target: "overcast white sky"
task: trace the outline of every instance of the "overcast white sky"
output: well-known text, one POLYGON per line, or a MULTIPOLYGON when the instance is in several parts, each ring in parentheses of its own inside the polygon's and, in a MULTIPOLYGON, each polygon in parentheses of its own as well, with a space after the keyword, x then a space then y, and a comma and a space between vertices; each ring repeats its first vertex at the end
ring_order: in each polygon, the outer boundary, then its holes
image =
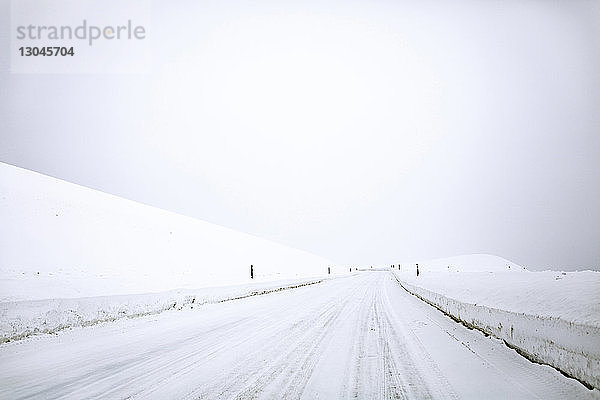
MULTIPOLYGON (((2 0, 0 14, 2 51, 0 81, 0 160, 124 197, 241 230, 322 255, 340 263, 390 263, 471 253, 494 253, 532 268, 600 268, 600 1, 420 1, 270 2, 182 0, 145 3, 153 21, 146 27, 151 61, 142 74, 10 74, 8 48, 11 36, 9 2, 2 0)), ((84 17, 74 12, 75 23, 84 17)))

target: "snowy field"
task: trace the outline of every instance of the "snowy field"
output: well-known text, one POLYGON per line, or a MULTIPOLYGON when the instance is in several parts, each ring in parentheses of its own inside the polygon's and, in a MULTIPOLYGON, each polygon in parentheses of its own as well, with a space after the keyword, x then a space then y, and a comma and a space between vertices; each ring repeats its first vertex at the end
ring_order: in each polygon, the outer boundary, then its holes
POLYGON ((0 399, 43 398, 418 398, 481 398, 600 399, 599 393, 545 365, 534 364, 504 344, 512 345, 528 357, 553 366, 598 389, 600 342, 600 272, 531 272, 498 256, 472 255, 422 262, 418 279, 412 261, 398 268, 362 266, 361 272, 350 272, 348 266, 335 266, 327 259, 208 223, 161 210, 0 163, 0 339, 0 399), (452 320, 435 307, 494 336, 489 338, 452 320))
POLYGON ((416 277, 416 263, 402 264, 400 270, 394 270, 405 288, 448 313, 472 326, 477 327, 517 348, 534 360, 552 365, 596 388, 600 387, 600 273, 595 271, 565 272, 549 271, 531 272, 498 257, 477 255, 419 263, 420 275, 416 277))

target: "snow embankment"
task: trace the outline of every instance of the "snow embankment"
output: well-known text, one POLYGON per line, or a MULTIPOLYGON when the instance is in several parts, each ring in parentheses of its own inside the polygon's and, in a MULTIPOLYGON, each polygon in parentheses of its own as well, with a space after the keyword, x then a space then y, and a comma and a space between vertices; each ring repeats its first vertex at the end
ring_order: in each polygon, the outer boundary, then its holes
POLYGON ((0 343, 24 338, 35 334, 54 333, 66 328, 86 326, 127 317, 130 318, 159 313, 170 310, 179 310, 185 307, 192 308, 206 304, 210 304, 270 293, 319 283, 328 278, 317 278, 257 283, 224 287, 206 288, 195 290, 177 290, 159 293, 62 299, 38 300, 0 303, 0 343))
POLYGON ((492 271, 476 271, 468 266, 461 271, 460 260, 455 260, 456 265, 446 265, 446 269, 438 267, 429 269, 427 263, 419 264, 420 276, 416 277, 416 264, 406 264, 395 274, 405 289, 462 322, 503 340, 508 345, 534 361, 550 365, 592 387, 600 389, 600 273, 591 271, 565 273, 552 271, 532 272, 504 262, 492 262, 492 271))

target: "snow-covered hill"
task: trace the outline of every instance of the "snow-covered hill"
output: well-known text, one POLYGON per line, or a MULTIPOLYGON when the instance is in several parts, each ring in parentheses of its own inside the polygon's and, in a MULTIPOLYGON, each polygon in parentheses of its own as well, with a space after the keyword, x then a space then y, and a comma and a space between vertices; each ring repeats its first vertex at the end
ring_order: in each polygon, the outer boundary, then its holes
POLYGON ((416 270, 416 264, 418 263, 421 272, 427 271, 432 272, 442 271, 465 272, 497 272, 510 270, 511 271, 521 271, 525 268, 500 256, 486 254, 470 254, 427 260, 416 260, 400 264, 402 269, 407 270, 416 270))
POLYGON ((294 278, 327 274, 327 267, 333 265, 327 259, 216 225, 121 198, 0 162, 0 301, 28 300, 50 298, 68 298, 153 292, 184 288, 195 289, 210 286, 240 284, 250 282, 250 264, 254 265, 256 281, 294 278))

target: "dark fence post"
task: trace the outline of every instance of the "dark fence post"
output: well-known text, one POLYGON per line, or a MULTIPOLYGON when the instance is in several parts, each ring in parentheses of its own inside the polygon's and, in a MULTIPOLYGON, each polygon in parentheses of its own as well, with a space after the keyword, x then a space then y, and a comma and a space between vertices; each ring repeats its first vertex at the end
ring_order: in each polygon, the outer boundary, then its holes
POLYGON ((250 276, 252 280, 254 277, 253 265, 251 265, 250 268, 250 276))
POLYGON ((416 265, 416 275, 418 278, 419 274, 419 267, 417 263, 416 265))
POLYGON ((328 267, 328 274, 330 274, 330 267, 328 267))

